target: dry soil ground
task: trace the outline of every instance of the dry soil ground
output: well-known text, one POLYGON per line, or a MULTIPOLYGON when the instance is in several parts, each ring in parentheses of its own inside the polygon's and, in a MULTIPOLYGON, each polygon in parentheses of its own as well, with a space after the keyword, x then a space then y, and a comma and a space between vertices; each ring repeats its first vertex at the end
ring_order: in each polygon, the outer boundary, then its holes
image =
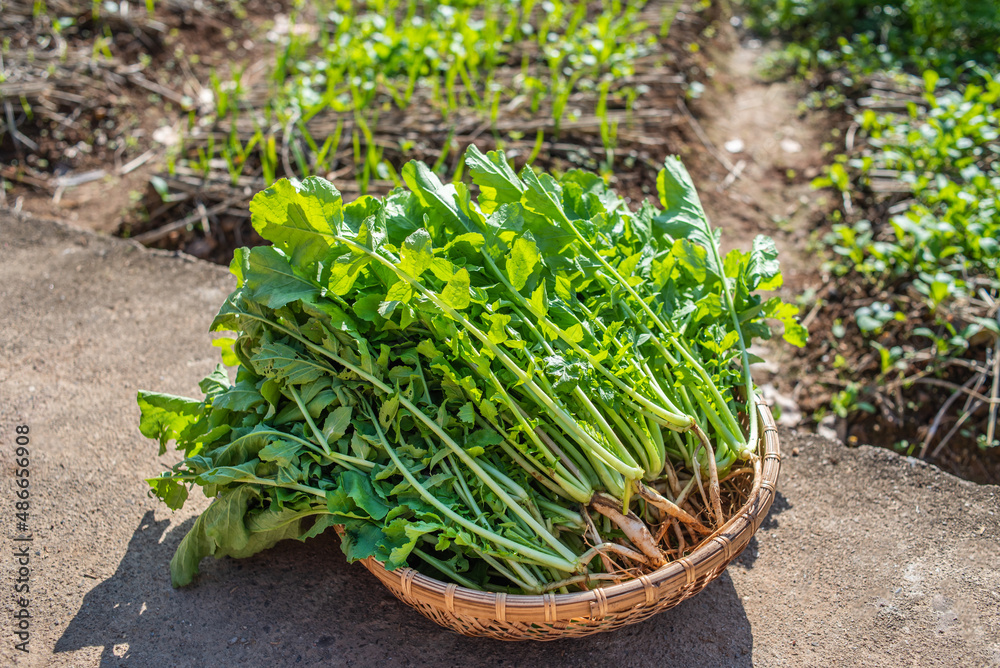
POLYGON ((194 499, 176 514, 147 496, 143 480, 173 462, 169 455, 156 461, 154 444, 138 434, 135 392, 140 388, 191 395, 218 358, 209 343, 208 324, 233 282, 221 267, 156 252, 54 223, 0 213, 0 301, 6 308, 0 335, 0 556, 0 585, 4 608, 0 629, 0 665, 35 666, 467 666, 901 666, 998 666, 1000 657, 1000 488, 964 482, 925 464, 867 447, 854 449, 784 429, 780 434, 784 454, 780 494, 758 536, 728 571, 697 597, 644 623, 614 633, 541 645, 466 639, 440 629, 393 599, 360 565, 347 565, 332 534, 302 544, 291 542, 246 560, 206 562, 199 582, 181 591, 169 587, 168 563, 175 546, 208 499, 194 499), (14 428, 22 424, 31 426, 30 654, 14 650, 15 579, 14 428))

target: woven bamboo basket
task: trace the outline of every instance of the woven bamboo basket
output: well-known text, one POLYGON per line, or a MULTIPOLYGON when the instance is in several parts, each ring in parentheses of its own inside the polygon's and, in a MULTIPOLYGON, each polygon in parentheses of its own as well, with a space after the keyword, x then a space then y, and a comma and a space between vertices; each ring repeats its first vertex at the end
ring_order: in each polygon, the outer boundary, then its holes
POLYGON ((754 480, 748 500, 733 517, 684 558, 669 563, 653 572, 623 583, 570 594, 516 595, 478 591, 439 581, 405 567, 389 572, 374 557, 361 561, 396 597, 437 623, 464 635, 488 637, 504 640, 532 640, 545 641, 584 636, 615 629, 644 620, 693 596, 721 574, 732 560, 741 553, 765 518, 774 498, 780 465, 780 454, 775 423, 767 405, 759 404, 758 409, 762 429, 758 450, 763 453, 755 466, 754 480))

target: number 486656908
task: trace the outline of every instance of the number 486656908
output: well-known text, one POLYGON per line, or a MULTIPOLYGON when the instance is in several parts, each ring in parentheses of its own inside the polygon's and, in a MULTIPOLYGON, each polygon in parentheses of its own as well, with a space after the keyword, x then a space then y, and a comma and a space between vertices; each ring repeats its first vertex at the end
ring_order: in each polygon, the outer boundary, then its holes
POLYGON ((30 495, 29 468, 29 427, 25 425, 17 425, 15 429, 15 441, 16 445, 15 452, 15 463, 17 467, 15 471, 15 497, 18 498, 15 502, 16 518, 19 523, 27 523, 30 504, 29 500, 30 495))

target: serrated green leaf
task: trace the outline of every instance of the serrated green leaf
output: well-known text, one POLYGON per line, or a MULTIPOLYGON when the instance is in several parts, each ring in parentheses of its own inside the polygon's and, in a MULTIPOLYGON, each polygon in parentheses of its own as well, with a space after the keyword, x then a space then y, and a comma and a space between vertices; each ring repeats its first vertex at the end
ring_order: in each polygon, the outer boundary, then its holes
MULTIPOLYGON (((203 409, 201 402, 191 399, 167 394, 139 391, 137 398, 141 413, 139 429, 142 434, 148 438, 157 439, 160 444, 159 455, 166 453, 166 444, 171 440, 177 439, 179 434, 202 417, 203 409)), ((182 442, 177 445, 182 448, 182 442)))
POLYGON ((304 268, 325 259, 338 244, 334 237, 342 232, 343 206, 341 195, 331 183, 319 177, 312 176, 301 181, 281 179, 268 188, 254 196, 250 205, 251 220, 254 228, 261 236, 286 252, 293 265, 304 268))
POLYGON ((459 420, 468 424, 474 424, 475 422, 476 413, 475 408, 472 402, 466 402, 459 410, 457 414, 459 420))
POLYGON ((502 152, 490 151, 484 156, 474 144, 470 144, 466 154, 465 161, 474 182, 480 189, 480 206, 485 214, 490 214, 501 204, 515 203, 520 201, 524 186, 508 164, 502 152))

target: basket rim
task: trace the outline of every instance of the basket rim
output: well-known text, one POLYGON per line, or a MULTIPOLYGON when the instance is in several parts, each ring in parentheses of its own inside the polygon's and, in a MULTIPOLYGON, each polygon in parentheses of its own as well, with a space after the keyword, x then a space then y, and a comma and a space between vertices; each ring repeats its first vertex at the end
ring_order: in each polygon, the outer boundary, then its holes
POLYGON ((767 405, 758 397, 758 415, 761 425, 757 451, 763 453, 755 463, 754 485, 747 500, 729 520, 706 538, 687 556, 670 562, 650 573, 616 584, 568 594, 547 593, 538 595, 497 593, 471 589, 434 579, 406 566, 388 572, 373 556, 363 560, 364 565, 389 588, 409 599, 454 615, 507 622, 547 622, 588 617, 599 617, 639 604, 651 605, 677 587, 694 588, 699 575, 706 573, 705 564, 717 564, 713 580, 743 548, 762 523, 774 498, 780 464, 780 452, 775 421, 767 405), (733 545, 740 537, 742 545, 733 545), (749 535, 742 536, 749 527, 749 535))

